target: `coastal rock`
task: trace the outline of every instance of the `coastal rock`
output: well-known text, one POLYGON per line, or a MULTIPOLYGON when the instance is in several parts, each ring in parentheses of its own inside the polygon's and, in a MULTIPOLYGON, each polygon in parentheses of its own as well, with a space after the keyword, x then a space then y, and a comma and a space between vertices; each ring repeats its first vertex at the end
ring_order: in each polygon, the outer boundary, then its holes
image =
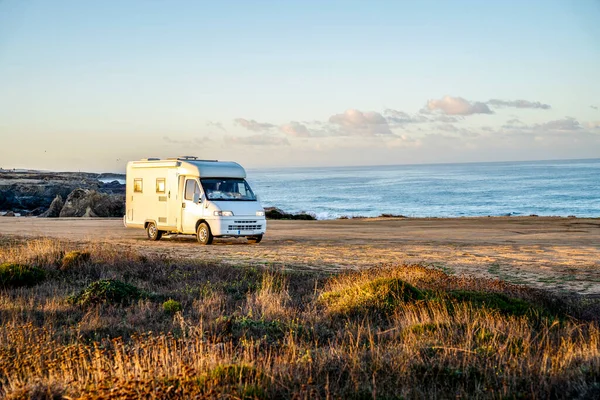
POLYGON ((116 180, 107 183, 103 183, 101 187, 102 192, 116 194, 123 194, 124 192, 125 185, 121 184, 118 180, 116 180))
POLYGON ((61 217, 121 217, 124 213, 124 196, 102 193, 92 190, 78 188, 72 191, 67 198, 63 207, 59 215, 61 217))
POLYGON ((267 207, 263 210, 265 210, 265 215, 267 219, 280 220, 278 219, 299 220, 316 220, 315 216, 304 212, 293 214, 284 211, 276 207, 267 207))
MULTIPOLYGON (((124 181, 124 175, 116 174, 105 174, 70 172, 50 172, 27 170, 0 170, 0 210, 12 211, 24 215, 40 215, 50 208, 58 195, 64 199, 73 191, 79 188, 122 197, 124 203, 125 185, 119 183, 124 181), (111 183, 104 183, 100 180, 112 179, 111 183)), ((56 214, 57 205, 49 214, 56 214)), ((91 211, 95 213, 93 206, 91 211)), ((85 208, 82 213, 85 214, 85 208)))
POLYGON ((60 216, 60 213, 64 205, 64 202, 62 196, 58 195, 54 198, 54 199, 50 205, 50 206, 47 211, 41 214, 40 217, 55 218, 60 216))
POLYGON ((37 208, 32 210, 27 213, 27 216, 39 216, 48 210, 47 209, 46 207, 39 207, 37 208))

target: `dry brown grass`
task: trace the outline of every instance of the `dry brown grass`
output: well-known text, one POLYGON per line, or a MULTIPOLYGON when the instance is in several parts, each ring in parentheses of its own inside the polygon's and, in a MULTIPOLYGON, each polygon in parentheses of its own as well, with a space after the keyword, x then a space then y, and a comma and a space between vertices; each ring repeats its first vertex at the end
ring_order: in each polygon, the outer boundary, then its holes
POLYGON ((100 244, 83 245, 43 240, 11 242, 0 237, 0 261, 35 265, 47 271, 47 279, 33 288, 0 288, 0 394, 8 398, 190 398, 418 398, 592 398, 600 396, 600 330, 596 321, 585 319, 585 303, 500 281, 451 276, 419 265, 391 265, 365 271, 330 275, 231 266, 197 261, 141 257, 135 253, 100 244), (99 279, 115 279, 132 284, 149 295, 131 304, 99 304, 85 307, 72 304, 67 298, 99 279), (63 254, 73 250, 88 251, 91 258, 74 267, 61 271, 63 254), (397 282, 405 282, 418 289, 419 296, 404 297, 397 282), (183 311, 165 312, 162 304, 169 298, 181 303, 183 311))

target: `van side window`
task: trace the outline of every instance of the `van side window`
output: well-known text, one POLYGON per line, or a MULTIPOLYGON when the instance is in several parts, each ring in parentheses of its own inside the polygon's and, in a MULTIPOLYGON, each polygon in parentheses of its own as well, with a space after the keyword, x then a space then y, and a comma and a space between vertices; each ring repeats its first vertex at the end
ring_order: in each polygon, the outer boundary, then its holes
POLYGON ((165 178, 157 178, 156 181, 156 193, 165 193, 165 178))
POLYGON ((188 179, 187 181, 186 179, 185 192, 185 199, 188 200, 193 200, 194 193, 198 193, 200 192, 197 184, 195 180, 188 179))
POLYGON ((143 182, 142 178, 135 178, 134 181, 134 192, 137 193, 142 193, 143 189, 143 182))

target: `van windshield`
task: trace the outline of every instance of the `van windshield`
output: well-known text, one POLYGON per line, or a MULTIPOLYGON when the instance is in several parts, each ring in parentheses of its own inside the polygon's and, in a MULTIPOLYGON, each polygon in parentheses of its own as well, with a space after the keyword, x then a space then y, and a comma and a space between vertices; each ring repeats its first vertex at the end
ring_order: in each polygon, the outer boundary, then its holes
POLYGON ((244 179, 236 178, 201 178, 200 180, 207 199, 212 200, 237 201, 256 201, 256 198, 249 185, 244 179))

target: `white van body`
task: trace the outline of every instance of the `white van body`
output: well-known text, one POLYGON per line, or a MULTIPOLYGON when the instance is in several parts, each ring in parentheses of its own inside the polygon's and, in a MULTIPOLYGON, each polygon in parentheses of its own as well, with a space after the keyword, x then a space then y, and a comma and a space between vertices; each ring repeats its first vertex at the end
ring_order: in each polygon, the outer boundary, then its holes
POLYGON ((126 174, 126 212, 124 223, 126 227, 146 229, 149 239, 158 240, 164 234, 195 234, 201 244, 211 244, 213 237, 247 237, 249 242, 259 243, 266 230, 266 222, 264 210, 246 181, 246 173, 243 167, 234 162, 222 162, 214 160, 200 160, 195 157, 182 157, 163 159, 152 158, 128 162, 126 174))

